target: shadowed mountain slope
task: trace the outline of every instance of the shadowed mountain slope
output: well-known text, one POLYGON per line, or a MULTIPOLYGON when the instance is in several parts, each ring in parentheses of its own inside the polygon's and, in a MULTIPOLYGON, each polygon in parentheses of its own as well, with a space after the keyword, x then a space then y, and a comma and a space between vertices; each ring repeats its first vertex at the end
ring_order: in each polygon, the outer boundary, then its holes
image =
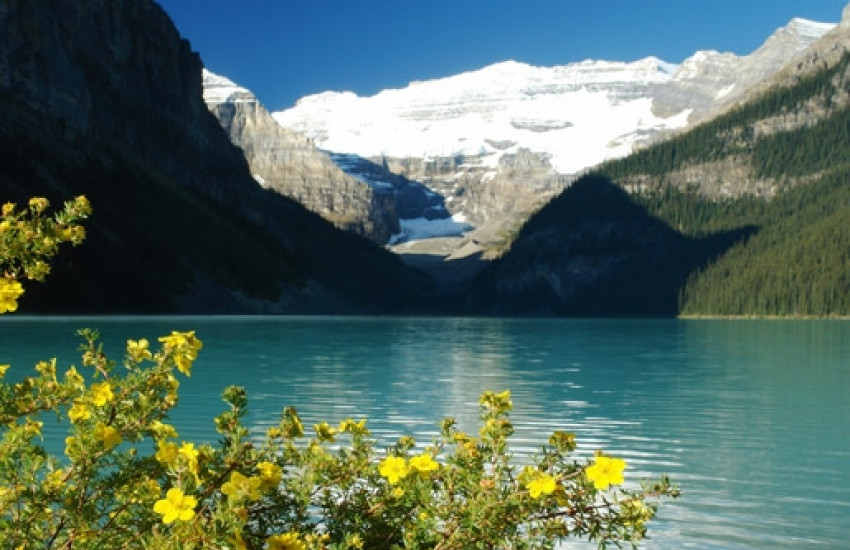
POLYGON ((22 311, 89 312, 315 313, 402 312, 419 307, 429 280, 365 239, 343 233, 296 203, 261 188, 251 176, 241 151, 232 145, 202 100, 201 60, 180 37, 165 13, 151 0, 96 0, 85 2, 0 0, 0 106, 5 120, 0 127, 0 197, 5 202, 42 194, 55 203, 78 194, 87 194, 94 208, 86 244, 62 256, 47 284, 33 286, 22 303, 22 311))
POLYGON ((680 292, 690 274, 708 263, 732 244, 750 234, 753 228, 742 228, 701 238, 687 237, 651 215, 621 188, 602 177, 585 175, 542 209, 525 224, 508 252, 485 271, 474 283, 467 304, 470 312, 492 314, 607 316, 672 316, 678 313, 680 292))

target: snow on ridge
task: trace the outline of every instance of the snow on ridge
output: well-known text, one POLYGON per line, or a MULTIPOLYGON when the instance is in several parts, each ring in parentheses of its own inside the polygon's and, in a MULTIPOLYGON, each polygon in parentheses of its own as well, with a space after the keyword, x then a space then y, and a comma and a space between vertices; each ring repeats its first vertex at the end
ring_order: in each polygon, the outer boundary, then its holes
POLYGON ((202 71, 204 87, 203 93, 204 101, 208 103, 218 104, 223 103, 234 103, 255 102, 256 98, 251 91, 238 85, 229 79, 203 68, 202 71))
POLYGON ((412 83, 405 88, 384 90, 370 97, 361 97, 349 92, 328 92, 303 98, 292 108, 272 114, 279 123, 309 136, 323 149, 362 156, 427 157, 463 155, 484 155, 483 164, 495 167, 501 154, 516 152, 519 147, 550 155, 555 171, 572 173, 610 157, 629 153, 630 146, 611 147, 609 141, 638 127, 668 125, 651 113, 651 101, 644 92, 650 86, 670 80, 677 67, 653 56, 633 62, 619 62, 592 60, 554 67, 538 67, 515 61, 508 61, 449 77, 412 83), (496 149, 493 143, 515 143, 513 147, 496 149))
MULTIPOLYGON (((308 136, 322 149, 367 157, 381 156, 430 158, 461 155, 479 157, 479 165, 495 169, 503 155, 516 153, 520 148, 547 155, 555 172, 574 174, 600 162, 629 154, 637 143, 655 131, 681 128, 687 125, 687 109, 666 117, 656 116, 651 106, 658 88, 674 81, 677 85, 693 79, 700 84, 733 70, 748 58, 753 61, 770 48, 766 43, 762 50, 740 57, 731 52, 699 51, 677 65, 652 56, 630 62, 589 59, 565 65, 538 67, 514 59, 439 79, 410 82, 406 87, 383 90, 366 98, 350 92, 326 92, 302 98, 290 109, 272 113, 278 123, 308 136)), ((804 47, 836 25, 796 18, 769 38, 804 47)), ((728 81, 718 81, 714 93, 718 99, 735 92, 728 81)))
POLYGON ((787 29, 795 31, 798 34, 810 39, 816 39, 837 26, 835 23, 827 23, 814 21, 797 17, 792 19, 790 23, 786 27, 787 29))
POLYGON ((726 96, 732 92, 736 86, 736 85, 737 84, 733 83, 718 91, 715 97, 716 99, 720 99, 726 96))

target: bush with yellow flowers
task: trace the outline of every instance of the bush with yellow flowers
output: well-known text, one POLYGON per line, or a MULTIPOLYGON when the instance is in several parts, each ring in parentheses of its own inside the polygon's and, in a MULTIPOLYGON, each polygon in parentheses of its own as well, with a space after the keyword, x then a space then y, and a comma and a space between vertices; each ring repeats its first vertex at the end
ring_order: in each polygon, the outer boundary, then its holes
MULTIPOLYGON (((214 420, 221 439, 214 445, 183 440, 167 417, 178 401, 179 376, 189 376, 203 343, 193 332, 172 332, 155 342, 130 340, 120 361, 107 357, 95 331, 83 330, 80 366, 59 367, 56 360, 39 361, 32 375, 13 383, 0 378, 0 547, 19 549, 264 549, 273 550, 407 548, 413 549, 550 548, 567 537, 582 537, 605 545, 638 544, 662 499, 679 494, 665 477, 636 489, 624 488, 626 461, 599 453, 587 460, 574 459, 575 436, 556 431, 527 465, 518 465, 511 453, 510 393, 485 392, 480 399, 480 429, 475 433, 461 432, 451 417, 440 422, 440 435, 423 446, 404 436, 388 448, 379 448, 363 420, 344 419, 334 426, 323 421, 306 430, 294 408, 283 410, 278 424, 262 435, 250 433, 242 421, 249 404, 244 389, 232 385, 223 391, 225 410, 214 420), (51 455, 41 442, 42 417, 55 414, 68 428, 64 451, 51 455)), ((0 262, 12 282, 33 260, 28 249, 8 248, 4 239, 0 262)), ((30 206, 30 217, 4 206, 3 216, 13 216, 20 236, 32 238, 25 225, 43 223, 43 208, 30 206)), ((61 235, 76 222, 58 219, 53 226, 61 235)), ((45 262, 56 248, 35 250, 45 262)))

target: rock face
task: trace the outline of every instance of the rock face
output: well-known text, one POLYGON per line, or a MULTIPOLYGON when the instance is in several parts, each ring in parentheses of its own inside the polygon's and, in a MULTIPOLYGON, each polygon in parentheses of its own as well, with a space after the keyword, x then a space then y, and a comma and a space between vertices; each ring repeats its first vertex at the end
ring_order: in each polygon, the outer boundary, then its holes
POLYGON ((761 46, 749 55, 739 57, 729 52, 704 51, 698 52, 683 62, 671 80, 655 90, 654 95, 653 111, 660 116, 671 116, 690 108, 689 124, 695 123, 715 115, 741 98, 747 90, 781 69, 798 54, 834 27, 832 23, 818 23, 796 18, 786 26, 779 29, 761 46))
POLYGON ((774 86, 792 86, 805 76, 836 65, 850 49, 850 4, 843 9, 841 21, 838 25, 791 58, 781 69, 763 80, 748 90, 746 95, 742 96, 740 100, 744 101, 754 97, 774 86))
POLYGON ((250 91, 235 84, 226 78, 204 69, 204 98, 210 111, 215 115, 233 143, 242 149, 253 175, 260 185, 291 198, 330 221, 339 228, 364 236, 380 244, 386 243, 390 236, 400 232, 393 188, 370 185, 343 172, 326 153, 318 150, 310 139, 294 131, 281 127, 250 91))
POLYGON ((383 160, 392 172, 423 183, 439 196, 444 197, 446 206, 450 212, 462 214, 462 220, 470 226, 465 239, 459 242, 460 247, 474 241, 485 257, 498 253, 498 243, 507 239, 516 228, 518 221, 523 220, 564 189, 573 178, 558 174, 553 170, 547 155, 543 155, 521 148, 501 156, 495 169, 488 165, 488 159, 482 155, 446 157, 425 160, 416 158, 388 158, 383 160))
POLYGON ((338 230, 295 202, 259 186, 251 175, 242 152, 232 145, 203 100, 201 59, 179 35, 165 12, 151 0, 89 0, 85 2, 0 0, 0 112, 0 149, 5 153, 0 168, 0 195, 4 200, 25 201, 29 196, 43 195, 55 203, 79 194, 87 195, 94 208, 85 245, 59 258, 46 286, 33 285, 23 299, 23 310, 68 312, 319 313, 406 311, 429 281, 405 267, 397 258, 364 239, 338 230))

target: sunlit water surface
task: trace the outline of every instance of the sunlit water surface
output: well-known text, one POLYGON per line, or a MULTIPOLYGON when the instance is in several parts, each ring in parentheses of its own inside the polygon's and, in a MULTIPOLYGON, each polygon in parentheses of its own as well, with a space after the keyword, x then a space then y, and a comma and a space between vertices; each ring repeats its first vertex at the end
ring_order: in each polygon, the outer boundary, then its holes
MULTIPOLYGON (((249 423, 258 434, 277 422, 284 406, 296 406, 306 426, 322 420, 334 423, 346 417, 368 418, 373 435, 388 442, 405 433, 426 444, 436 433, 439 419, 454 415, 465 429, 476 430, 478 395, 485 390, 512 390, 515 453, 523 457, 535 452, 554 429, 576 432, 581 458, 599 448, 628 460, 627 483, 667 473, 681 486, 683 497, 663 507, 642 549, 752 549, 847 548, 850 525, 850 323, 838 321, 532 320, 433 318, 27 318, 7 316, 0 319, 0 363, 12 363, 7 379, 20 378, 37 360, 57 356, 64 365, 77 364, 75 328, 99 328, 108 351, 119 357, 126 339, 155 338, 175 330, 194 330, 206 344, 190 378, 181 383, 181 403, 171 417, 183 439, 216 441, 212 418, 225 409, 219 395, 227 384, 245 385, 250 395, 249 423)), ((46 437, 61 441, 65 434, 49 432, 46 437)), ((568 547, 593 547, 583 543, 568 547)))

